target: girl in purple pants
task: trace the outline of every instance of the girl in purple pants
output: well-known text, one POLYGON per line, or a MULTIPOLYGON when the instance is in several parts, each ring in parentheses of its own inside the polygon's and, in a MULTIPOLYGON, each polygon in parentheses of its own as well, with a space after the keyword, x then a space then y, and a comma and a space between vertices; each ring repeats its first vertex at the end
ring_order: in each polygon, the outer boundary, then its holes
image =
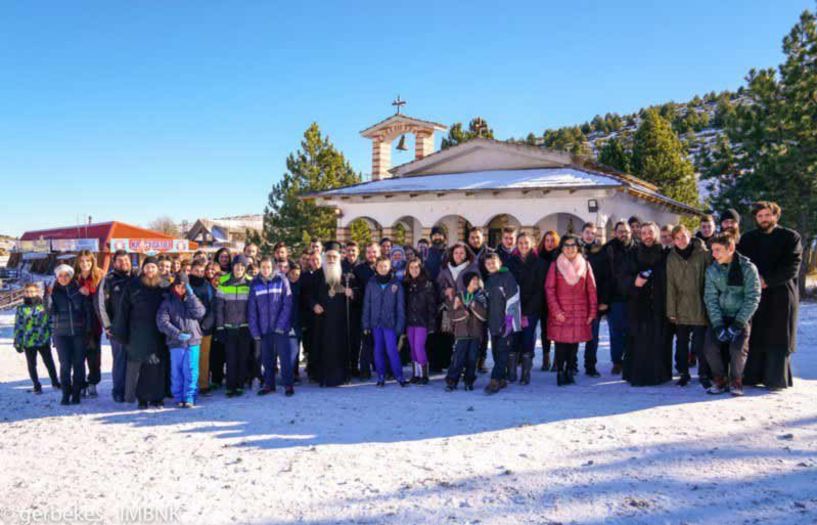
POLYGON ((372 334, 374 341, 374 358, 376 371, 378 375, 377 386, 381 387, 385 386, 386 364, 387 358, 390 365, 392 373, 401 386, 408 386, 404 378, 397 345, 398 334, 401 334, 405 325, 405 310, 403 286, 391 273, 391 264, 389 259, 381 256, 376 263, 376 273, 367 283, 364 298, 362 318, 362 327, 364 335, 372 334))
POLYGON ((411 353, 411 358, 413 369, 411 383, 428 384, 428 361, 426 351, 426 341, 428 334, 433 333, 436 321, 436 297, 434 285, 428 278, 420 259, 412 259, 408 264, 406 275, 403 283, 406 296, 406 311, 407 337, 411 353))

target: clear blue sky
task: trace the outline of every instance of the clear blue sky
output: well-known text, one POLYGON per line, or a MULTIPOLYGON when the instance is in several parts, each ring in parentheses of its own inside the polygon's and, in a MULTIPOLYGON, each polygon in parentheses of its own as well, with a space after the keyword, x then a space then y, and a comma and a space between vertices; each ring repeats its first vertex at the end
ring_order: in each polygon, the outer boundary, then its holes
POLYGON ((370 172, 370 144, 357 133, 393 112, 389 102, 398 94, 408 101, 407 114, 448 124, 478 115, 487 119, 499 139, 590 120, 596 113, 633 111, 643 106, 740 86, 749 68, 775 66, 782 60, 781 41, 804 9, 815 9, 814 0, 646 2, 494 2, 342 2, 204 1, 152 2, 4 1, 0 14, 0 233, 19 234, 28 229, 75 224, 81 215, 142 224, 163 213, 178 219, 262 212, 270 186, 284 173, 286 156, 297 148, 304 129, 315 120, 359 171, 370 172))

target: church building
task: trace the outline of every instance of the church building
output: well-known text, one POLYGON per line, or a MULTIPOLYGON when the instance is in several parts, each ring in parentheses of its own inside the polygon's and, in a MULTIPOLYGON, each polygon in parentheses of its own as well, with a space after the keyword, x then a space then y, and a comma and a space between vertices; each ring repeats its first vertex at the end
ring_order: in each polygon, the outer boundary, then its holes
POLYGON ((597 164, 588 159, 536 146, 478 138, 434 152, 434 133, 448 129, 440 124, 411 117, 398 113, 362 131, 360 135, 372 141, 372 180, 310 195, 320 205, 334 208, 337 215, 337 239, 343 241, 349 239, 349 225, 354 221, 363 219, 376 234, 374 238, 393 237, 397 229, 404 230, 406 243, 415 244, 420 238, 428 238, 432 227, 441 226, 447 231, 449 244, 464 239, 470 226, 481 226, 491 246, 497 245, 503 227, 511 226, 534 235, 537 240, 548 230, 579 233, 584 222, 594 222, 609 240, 615 222, 637 214, 643 221, 652 220, 660 224, 677 224, 682 216, 701 214, 698 210, 662 195, 653 184, 597 164), (405 135, 414 135, 414 161, 391 168, 392 143, 400 137, 400 145, 405 144, 405 135))

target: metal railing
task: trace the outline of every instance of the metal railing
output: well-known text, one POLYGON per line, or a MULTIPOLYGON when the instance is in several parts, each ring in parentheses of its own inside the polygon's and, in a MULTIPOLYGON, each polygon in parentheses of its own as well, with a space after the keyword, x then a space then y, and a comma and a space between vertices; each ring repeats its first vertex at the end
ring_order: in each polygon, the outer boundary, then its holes
POLYGON ((23 302, 24 295, 24 289, 17 289, 9 291, 0 292, 0 310, 14 307, 23 302))

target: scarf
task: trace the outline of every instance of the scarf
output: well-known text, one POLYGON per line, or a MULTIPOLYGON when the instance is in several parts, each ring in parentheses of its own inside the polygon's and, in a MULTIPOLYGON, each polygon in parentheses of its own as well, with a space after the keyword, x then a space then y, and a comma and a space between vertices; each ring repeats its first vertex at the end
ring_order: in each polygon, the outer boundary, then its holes
POLYGON ((454 281, 456 282, 460 274, 469 264, 467 260, 459 265, 455 266, 451 263, 447 264, 452 275, 454 281))
POLYGON ((677 254, 681 256, 684 260, 688 260, 691 255, 694 248, 694 246, 692 242, 690 242, 687 247, 682 250, 675 246, 675 250, 677 254))
POLYGON ((379 273, 375 275, 376 281, 381 287, 382 287, 386 285, 391 281, 392 277, 390 274, 382 275, 379 274, 379 273))
POLYGON ((191 274, 188 277, 191 286, 195 287, 199 287, 203 285, 205 281, 205 277, 199 277, 191 274))
POLYGON ((576 284, 585 276, 587 269, 587 264, 583 256, 579 253, 571 262, 564 254, 560 254, 556 260, 557 268, 568 285, 572 286, 576 284))

